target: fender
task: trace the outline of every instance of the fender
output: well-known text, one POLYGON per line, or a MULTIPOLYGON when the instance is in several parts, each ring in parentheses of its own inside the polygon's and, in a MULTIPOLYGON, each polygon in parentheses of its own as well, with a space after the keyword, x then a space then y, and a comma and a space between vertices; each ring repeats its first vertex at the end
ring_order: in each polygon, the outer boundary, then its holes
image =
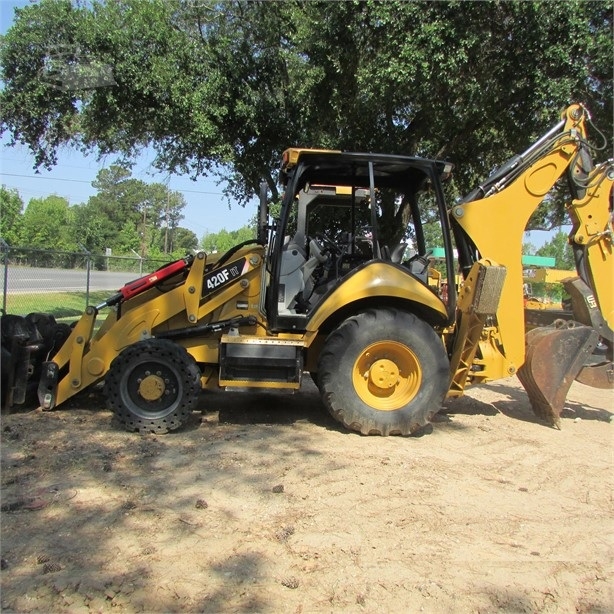
POLYGON ((440 298, 400 266, 388 264, 377 260, 359 268, 348 277, 325 298, 312 315, 305 329, 309 332, 317 332, 324 321, 344 307, 362 299, 373 299, 379 297, 383 299, 391 298, 414 302, 424 306, 434 313, 437 320, 440 316, 442 326, 447 322, 448 317, 445 305, 440 298))

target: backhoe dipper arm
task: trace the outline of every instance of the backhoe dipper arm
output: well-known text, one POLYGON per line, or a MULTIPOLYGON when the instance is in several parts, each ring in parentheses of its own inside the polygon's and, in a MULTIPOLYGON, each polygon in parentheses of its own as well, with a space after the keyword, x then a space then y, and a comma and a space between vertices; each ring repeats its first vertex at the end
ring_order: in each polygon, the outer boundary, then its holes
MULTIPOLYGON (((572 246, 579 276, 588 289, 587 300, 589 309, 598 308, 603 322, 596 327, 600 336, 614 343, 614 296, 612 278, 614 271, 613 245, 614 241, 614 215, 612 207, 614 176, 614 160, 610 160, 596 167, 586 179, 583 198, 573 200, 568 209, 572 222, 572 229, 569 236, 569 241, 572 246)), ((574 316, 584 324, 595 326, 594 322, 586 321, 574 311, 574 316)))

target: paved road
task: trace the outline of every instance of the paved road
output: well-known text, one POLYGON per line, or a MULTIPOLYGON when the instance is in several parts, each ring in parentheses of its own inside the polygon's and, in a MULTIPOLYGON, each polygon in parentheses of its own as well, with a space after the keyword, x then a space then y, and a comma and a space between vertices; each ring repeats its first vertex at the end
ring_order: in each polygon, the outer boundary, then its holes
MULTIPOLYGON (((24 293, 75 291, 86 291, 87 275, 86 270, 40 268, 13 266, 8 266, 7 275, 7 292, 11 294, 24 293)), ((126 283, 139 277, 139 273, 128 273, 97 271, 90 271, 90 291, 105 290, 112 292, 116 291, 126 283)), ((0 282, 4 288, 4 268, 0 266, 0 282)))

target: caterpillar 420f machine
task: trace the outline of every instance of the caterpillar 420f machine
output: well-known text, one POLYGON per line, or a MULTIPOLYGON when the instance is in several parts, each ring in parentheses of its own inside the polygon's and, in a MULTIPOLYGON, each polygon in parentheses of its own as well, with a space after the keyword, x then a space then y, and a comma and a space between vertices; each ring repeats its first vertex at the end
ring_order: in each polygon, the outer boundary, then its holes
MULTIPOLYGON (((590 117, 583 105, 571 105, 563 114, 560 122, 522 154, 511 159, 461 201, 447 208, 441 183, 451 169, 446 162, 404 156, 290 148, 284 153, 281 176, 285 191, 279 218, 269 225, 266 190, 261 193, 259 237, 218 256, 198 252, 123 287, 101 305, 88 307, 57 352, 29 335, 8 338, 8 397, 21 400, 28 374, 36 373, 40 406, 48 411, 102 379, 109 407, 128 430, 164 432, 180 427, 203 398, 200 391, 220 387, 299 389, 306 372, 312 376, 330 413, 347 427, 365 434, 408 435, 427 423, 446 397, 461 396, 467 386, 518 374, 537 415, 556 426, 572 380, 612 389, 614 378, 612 362, 614 307, 612 288, 612 188, 614 172, 612 161, 594 165, 587 135, 590 117), (567 281, 575 318, 533 330, 524 338, 522 240, 529 217, 559 179, 566 176, 570 191, 568 211, 574 225, 569 238, 575 254, 578 276, 567 281), (381 204, 387 200, 408 211, 407 234, 412 244, 386 245, 379 225, 381 204), (439 225, 437 242, 445 248, 445 275, 430 267, 423 225, 436 212, 439 225), (593 352, 597 344, 607 353, 595 362, 593 352), (109 312, 99 329, 95 325, 99 311, 109 312), (461 283, 443 285, 460 273, 461 283)), ((45 318, 29 315, 31 325, 45 318)))

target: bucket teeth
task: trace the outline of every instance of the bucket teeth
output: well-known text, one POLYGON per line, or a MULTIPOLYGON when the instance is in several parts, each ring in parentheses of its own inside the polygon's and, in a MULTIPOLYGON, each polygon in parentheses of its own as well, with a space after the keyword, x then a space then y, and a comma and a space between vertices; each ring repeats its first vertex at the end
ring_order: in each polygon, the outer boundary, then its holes
POLYGON ((571 321, 558 320, 551 326, 533 329, 526 334, 526 355, 525 362, 519 370, 517 374, 527 393, 535 414, 552 426, 560 428, 560 417, 569 388, 596 346, 598 339, 598 334, 594 329, 571 321))

